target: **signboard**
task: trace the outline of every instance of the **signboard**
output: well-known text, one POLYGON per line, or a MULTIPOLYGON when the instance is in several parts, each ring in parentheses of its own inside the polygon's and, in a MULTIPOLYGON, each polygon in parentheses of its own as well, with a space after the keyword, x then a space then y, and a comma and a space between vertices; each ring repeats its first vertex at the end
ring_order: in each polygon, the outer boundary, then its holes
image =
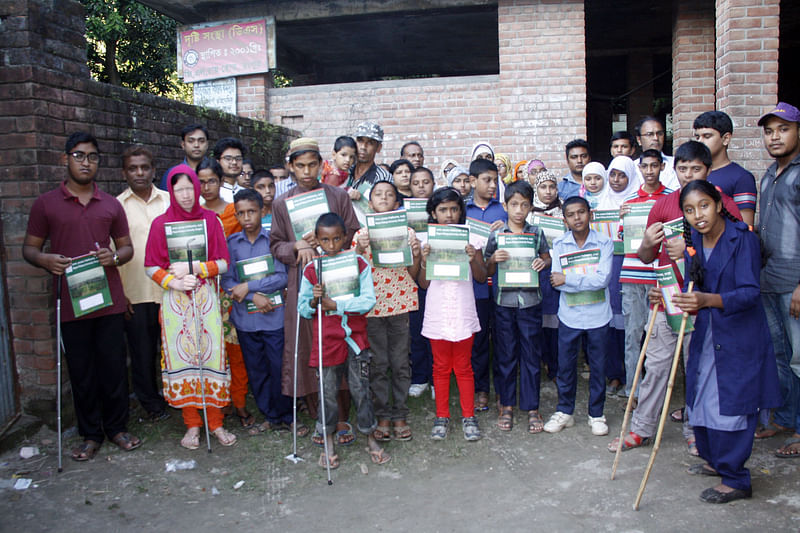
POLYGON ((178 73, 185 83, 266 72, 275 67, 274 56, 274 17, 242 21, 222 22, 179 28, 177 41, 178 63, 178 73))
POLYGON ((195 82, 193 87, 194 105, 215 109, 236 115, 236 77, 231 77, 214 80, 195 82))

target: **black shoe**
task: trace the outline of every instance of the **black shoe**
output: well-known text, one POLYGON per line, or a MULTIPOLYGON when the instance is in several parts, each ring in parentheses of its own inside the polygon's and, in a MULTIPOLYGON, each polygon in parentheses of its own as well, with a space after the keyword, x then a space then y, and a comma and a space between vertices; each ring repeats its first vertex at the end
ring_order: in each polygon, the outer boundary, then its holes
POLYGON ((720 492, 713 488, 708 488, 703 491, 700 496, 700 500, 707 503, 720 504, 727 503, 741 499, 747 499, 752 497, 752 489, 750 488, 745 490, 739 489, 734 489, 730 492, 720 492))
POLYGON ((153 423, 159 422, 167 420, 171 417, 170 413, 165 410, 161 410, 163 411, 149 413, 145 416, 138 418, 140 423, 146 422, 153 423))
POLYGON ((694 475, 702 475, 715 477, 719 477, 720 475, 717 471, 712 469, 707 463, 698 463, 690 466, 687 470, 688 473, 694 475))

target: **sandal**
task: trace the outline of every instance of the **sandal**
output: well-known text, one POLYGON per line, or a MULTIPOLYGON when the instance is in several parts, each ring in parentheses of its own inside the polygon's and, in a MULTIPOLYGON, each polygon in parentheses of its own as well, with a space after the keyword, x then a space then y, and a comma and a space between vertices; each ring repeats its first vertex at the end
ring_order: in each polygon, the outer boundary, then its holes
POLYGON ((353 431, 352 425, 348 422, 341 423, 346 426, 345 429, 337 430, 336 434, 337 436, 337 444, 341 446, 349 446, 355 441, 356 437, 353 431))
POLYGON ((86 440, 80 445, 72 450, 71 457, 74 460, 78 462, 84 462, 93 459, 102 444, 92 440, 86 440))
POLYGON ((500 413, 498 417, 497 426, 501 431, 511 431, 513 427, 513 407, 500 407, 500 413))
POLYGON ((718 477, 721 475, 709 465, 706 463, 699 463, 691 465, 687 469, 687 473, 694 475, 701 475, 714 477, 718 477))
POLYGON ((689 455, 696 457, 700 456, 697 446, 695 437, 691 437, 686 440, 689 455))
POLYGON ((185 448, 191 450, 195 450, 199 448, 200 442, 200 428, 196 427, 191 427, 193 428, 188 428, 187 432, 181 440, 180 445, 185 448))
POLYGON ((134 436, 127 432, 120 432, 113 436, 111 440, 115 444, 123 451, 131 451, 141 446, 142 442, 139 438, 134 436))
POLYGON ((313 444, 319 447, 324 447, 324 439, 322 435, 322 434, 317 431, 315 431, 311 438, 312 444, 313 444))
POLYGON ((681 423, 684 421, 685 412, 685 408, 680 408, 670 413, 670 419, 672 422, 681 423))
POLYGON ((756 431, 754 437, 756 439, 763 439, 770 438, 782 433, 786 433, 791 432, 791 429, 779 425, 774 423, 775 422, 771 422, 765 426, 760 426, 756 431))
POLYGON ((378 450, 371 450, 368 448, 364 448, 370 456, 371 462, 377 465, 382 465, 387 463, 391 460, 391 456, 382 448, 378 450))
POLYGON ((308 426, 301 422, 298 422, 296 429, 295 429, 292 424, 288 425, 290 431, 294 429, 297 437, 301 438, 306 436, 309 434, 310 430, 308 426))
POLYGON ((477 412, 483 411, 487 411, 489 402, 489 396, 487 392, 480 391, 476 393, 475 405, 474 410, 477 412))
POLYGON ((251 427, 247 430, 248 435, 252 436, 256 436, 271 429, 277 430, 279 426, 273 426, 270 422, 266 420, 260 424, 255 425, 251 427))
POLYGON ((255 417, 244 408, 240 409, 236 408, 236 416, 239 418, 242 429, 248 429, 255 425, 255 417), (244 414, 241 414, 243 410, 244 414))
POLYGON ((543 419, 538 411, 539 410, 532 410, 528 412, 528 429, 529 433, 534 434, 542 432, 544 429, 544 424, 543 419))
POLYGON ((396 422, 393 429, 394 433, 394 438, 399 441, 409 441, 413 438, 411 429, 409 425, 404 421, 397 421, 401 423, 396 422))
MULTIPOLYGON (((340 466, 339 459, 337 454, 334 454, 329 457, 330 463, 330 469, 332 470, 336 469, 340 466)), ((318 461, 318 465, 323 469, 327 469, 327 465, 326 456, 324 452, 322 452, 318 461)))
POLYGON ((380 421, 377 426, 373 432, 373 437, 376 441, 381 442, 387 442, 391 440, 391 432, 392 428, 388 424, 382 423, 384 421, 380 421))
MULTIPOLYGON (((623 452, 632 449, 649 445, 651 442, 651 437, 642 437, 631 431, 622 441, 622 445, 621 449, 623 452)), ((619 437, 617 437, 607 447, 609 452, 616 453, 617 449, 620 445, 619 437)))
POLYGON ((211 432, 216 437, 220 444, 227 447, 236 444, 237 440, 236 435, 227 431, 224 427, 220 427, 211 432))
POLYGON ((774 455, 779 458, 800 458, 800 438, 792 437, 784 441, 782 447, 777 450, 774 455))

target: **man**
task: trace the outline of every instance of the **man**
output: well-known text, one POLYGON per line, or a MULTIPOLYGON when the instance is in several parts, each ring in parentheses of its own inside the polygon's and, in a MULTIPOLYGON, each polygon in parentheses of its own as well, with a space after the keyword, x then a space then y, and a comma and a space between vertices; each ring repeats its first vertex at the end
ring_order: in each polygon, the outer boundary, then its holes
POLYGON ((220 192, 220 196, 225 203, 229 204, 233 203, 233 197, 235 193, 242 188, 238 183, 238 179, 242 172, 244 157, 247 153, 247 149, 241 140, 229 137, 218 140, 212 152, 221 166, 223 174, 220 192))
MULTIPOLYGON (((208 132, 206 127, 200 124, 191 124, 184 127, 181 131, 181 147, 185 154, 183 163, 195 169, 202 159, 206 156, 208 149, 208 132)), ((159 188, 167 192, 168 186, 166 182, 168 174, 175 167, 170 167, 163 175, 160 181, 159 188)))
POLYGON ((578 196, 582 183, 582 173, 584 166, 591 161, 588 142, 583 139, 576 139, 569 142, 565 147, 565 151, 567 163, 569 170, 568 174, 564 176, 558 186, 558 190, 559 196, 563 201, 573 196, 578 196))
POLYGON ((800 277, 800 196, 798 192, 800 185, 800 112, 796 107, 780 101, 777 106, 757 122, 763 129, 764 147, 775 160, 761 179, 760 217, 758 230, 762 241, 762 251, 766 261, 761 272, 761 290, 777 360, 783 406, 774 411, 774 423, 756 433, 756 437, 765 438, 793 429, 794 433, 775 454, 782 458, 800 458, 800 288, 798 284, 800 277))
POLYGON ((612 135, 610 145, 610 151, 612 158, 620 155, 633 158, 635 151, 634 139, 632 135, 626 131, 617 131, 612 135))
POLYGON ((420 144, 416 141, 409 141, 402 146, 400 154, 400 159, 406 159, 411 162, 415 169, 424 166, 424 153, 420 144))
POLYGON ((754 223, 757 193, 755 179, 752 174, 736 163, 731 161, 728 155, 728 150, 733 130, 733 124, 730 118, 726 113, 719 111, 709 111, 701 114, 694 120, 695 139, 708 147, 712 156, 712 170, 707 179, 728 196, 734 199, 741 212, 743 221, 752 227, 754 223))
POLYGON ((360 194, 356 189, 362 184, 366 182, 373 184, 378 181, 393 181, 389 172, 375 164, 375 156, 381 151, 384 134, 383 130, 377 123, 368 121, 360 123, 352 136, 356 139, 357 149, 356 164, 352 167, 349 179, 350 189, 349 193, 352 200, 360 199, 360 194))
MULTIPOLYGON (((32 206, 22 251, 25 261, 58 277, 53 281, 60 284, 60 294, 67 304, 61 307, 62 337, 72 390, 79 434, 84 438, 83 443, 71 451, 75 461, 86 461, 93 458, 101 446, 105 435, 123 450, 129 451, 141 446, 141 440, 127 432, 128 398, 126 352, 119 346, 124 334, 123 314, 126 307, 124 294, 117 267, 131 260, 133 252, 126 216, 121 205, 115 198, 100 190, 95 183, 100 157, 97 140, 86 132, 75 132, 68 137, 61 160, 67 169, 67 179, 57 188, 38 197, 32 206), (91 299, 100 300, 94 311, 76 317, 74 309, 90 302, 76 294, 73 305, 65 273, 71 274, 73 259, 80 256, 94 256, 102 267, 111 301, 97 293, 91 299), (48 237, 50 241, 49 252, 44 252, 43 247, 48 237), (110 249, 112 239, 116 252, 110 249)), ((91 283, 80 288, 93 288, 91 283)))
POLYGON ((660 151, 665 165, 665 169, 661 174, 660 178, 663 185, 669 189, 676 191, 680 189, 680 183, 675 171, 673 157, 663 153, 663 148, 666 137, 666 131, 663 123, 659 118, 648 116, 640 120, 635 127, 637 141, 643 151, 650 149, 654 149, 660 151))
POLYGON ((124 210, 128 221, 132 245, 141 252, 134 255, 131 261, 119 268, 126 299, 125 327, 131 364, 131 379, 134 392, 140 404, 147 414, 143 419, 155 422, 165 420, 170 416, 166 410, 166 403, 160 393, 161 386, 156 374, 156 366, 160 360, 159 342, 161 331, 159 320, 159 310, 163 291, 146 275, 144 267, 144 252, 150 227, 155 218, 165 212, 170 202, 170 194, 153 186, 154 170, 152 152, 141 146, 132 146, 123 153, 123 177, 129 186, 117 197, 124 210))
POLYGON ((289 178, 289 174, 287 170, 284 165, 274 165, 268 168, 269 171, 272 175, 276 184, 289 178))

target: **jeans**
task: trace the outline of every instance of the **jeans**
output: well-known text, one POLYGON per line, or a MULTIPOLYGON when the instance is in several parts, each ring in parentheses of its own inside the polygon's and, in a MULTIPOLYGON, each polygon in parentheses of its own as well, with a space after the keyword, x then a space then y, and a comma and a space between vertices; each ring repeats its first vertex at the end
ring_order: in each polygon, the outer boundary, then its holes
POLYGON ((776 359, 783 406, 774 410, 774 422, 779 425, 797 430, 800 426, 800 321, 791 317, 789 311, 792 293, 762 293, 762 298, 773 343, 776 359))
POLYGON ((377 426, 369 388, 370 372, 370 362, 371 354, 369 349, 364 349, 358 355, 348 346, 348 356, 346 362, 338 365, 321 368, 324 391, 320 391, 319 400, 318 417, 322 417, 322 402, 324 402, 325 412, 324 429, 322 421, 318 419, 315 430, 320 434, 334 434, 339 418, 338 407, 338 393, 343 376, 347 373, 347 379, 352 399, 356 409, 357 430, 363 434, 370 434, 377 426))
POLYGON ((559 352, 557 384, 558 392, 558 403, 557 410, 570 415, 574 413, 577 385, 577 371, 578 353, 582 338, 585 333, 586 339, 585 348, 590 368, 589 395, 589 417, 599 417, 603 415, 605 396, 605 381, 604 372, 606 353, 606 345, 608 338, 608 325, 591 329, 574 329, 560 323, 558 332, 559 336, 558 342, 559 352))

